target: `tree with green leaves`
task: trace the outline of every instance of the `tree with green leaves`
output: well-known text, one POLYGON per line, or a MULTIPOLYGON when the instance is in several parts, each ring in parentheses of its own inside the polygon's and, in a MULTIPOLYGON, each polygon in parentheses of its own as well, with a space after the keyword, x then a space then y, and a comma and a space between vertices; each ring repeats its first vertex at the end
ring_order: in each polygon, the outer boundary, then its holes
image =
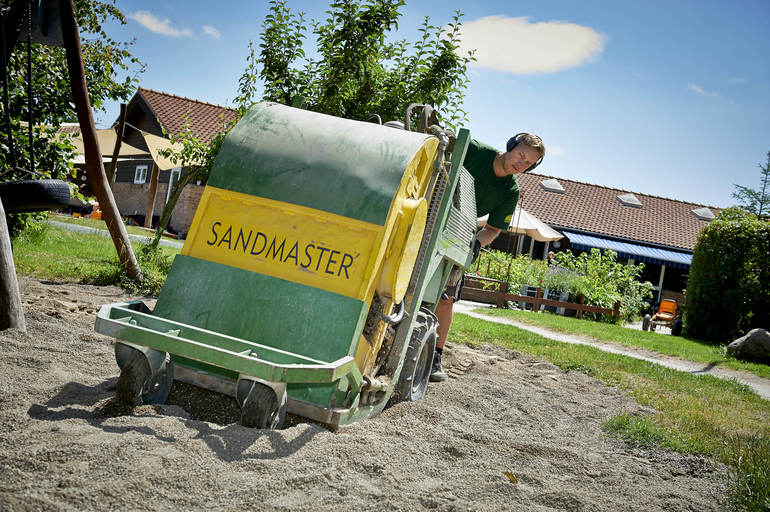
MULTIPOLYGON (((304 13, 292 13, 285 0, 272 0, 259 37, 259 56, 250 42, 246 68, 239 81, 235 103, 241 115, 255 102, 260 83, 264 89, 261 99, 291 105, 301 96, 304 108, 346 118, 364 120, 376 113, 386 120, 401 119, 410 103, 425 103, 448 113, 443 122, 451 128, 464 122, 466 114, 460 106, 467 83, 467 65, 474 55, 458 56, 455 51, 459 45, 461 13, 457 12, 447 28, 432 26, 427 16, 419 30, 421 35, 419 42, 387 41, 388 32, 396 28, 404 0, 342 0, 332 2, 325 23, 311 22, 317 41, 318 60, 308 59, 303 46, 306 38, 307 26, 304 13)), ((199 161, 175 186, 163 213, 153 242, 156 246, 184 186, 191 181, 205 181, 222 143, 237 119, 222 125, 218 134, 209 141, 201 141, 188 127, 171 141, 179 143, 178 149, 165 151, 165 155, 183 167, 199 161)))
MULTIPOLYGON (((3 101, 3 118, 0 124, 0 180, 54 178, 65 178, 72 175, 72 146, 67 138, 57 134, 58 127, 63 123, 77 121, 64 48, 33 43, 30 48, 32 76, 28 75, 28 51, 26 38, 15 44, 7 62, 6 76, 8 88, 7 111, 3 101), (34 162, 30 162, 28 124, 31 102, 31 109, 34 162), (15 168, 11 159, 11 143, 16 163, 15 168), (31 98, 27 92, 31 81, 31 98), (34 168, 34 175, 26 172, 34 168)), ((125 101, 130 98, 138 81, 137 76, 143 69, 142 63, 129 52, 134 41, 120 42, 109 37, 103 27, 108 22, 126 23, 125 16, 114 4, 114 0, 74 0, 75 11, 80 34, 86 80, 92 109, 99 111, 109 101, 125 101)), ((4 23, 17 3, 27 3, 27 0, 13 0, 0 8, 4 23)), ((28 23, 28 9, 23 22, 28 23)))
POLYGON ((265 85, 262 99, 291 105, 296 97, 301 96, 307 109, 352 119, 365 120, 376 114, 385 120, 402 119, 408 106, 413 103, 427 104, 445 115, 441 123, 453 129, 467 121, 467 114, 461 107, 464 91, 468 84, 467 65, 474 59, 473 52, 458 56, 462 14, 458 11, 445 27, 433 26, 427 16, 419 29, 420 37, 416 42, 389 39, 389 35, 398 28, 399 11, 405 0, 333 0, 323 22, 311 21, 318 58, 308 58, 303 47, 308 34, 304 13, 293 14, 285 0, 272 0, 259 37, 259 56, 251 43, 246 68, 240 80, 236 102, 243 111, 254 102, 259 81, 265 85))
POLYGON ((754 189, 736 184, 734 186, 736 190, 732 193, 732 197, 739 201, 738 206, 762 219, 770 218, 770 152, 767 153, 767 161, 764 165, 758 164, 761 171, 760 185, 760 189, 754 189))

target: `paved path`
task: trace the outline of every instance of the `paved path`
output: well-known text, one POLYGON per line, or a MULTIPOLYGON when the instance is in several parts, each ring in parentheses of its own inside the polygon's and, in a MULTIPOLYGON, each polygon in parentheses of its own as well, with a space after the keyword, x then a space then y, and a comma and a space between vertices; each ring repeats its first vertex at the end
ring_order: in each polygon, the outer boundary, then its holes
POLYGON ((606 352, 623 355, 650 362, 681 371, 699 375, 711 375, 715 377, 726 379, 733 379, 748 386, 761 397, 766 400, 770 400, 770 379, 763 378, 746 372, 716 366, 709 363, 701 363, 661 354, 648 350, 624 346, 619 344, 603 342, 590 337, 558 332, 543 327, 530 325, 508 318, 493 317, 472 311, 485 305, 461 301, 455 305, 454 311, 460 313, 492 322, 511 325, 557 341, 574 344, 591 346, 606 352))
MULTIPOLYGON (((110 237, 108 229, 99 229, 86 226, 52 220, 48 220, 48 223, 60 228, 83 233, 110 237)), ((172 240, 161 238, 159 241, 159 245, 179 248, 181 249, 183 245, 183 241, 172 240)), ((129 240, 145 243, 149 243, 153 237, 133 234, 128 234, 129 240)))

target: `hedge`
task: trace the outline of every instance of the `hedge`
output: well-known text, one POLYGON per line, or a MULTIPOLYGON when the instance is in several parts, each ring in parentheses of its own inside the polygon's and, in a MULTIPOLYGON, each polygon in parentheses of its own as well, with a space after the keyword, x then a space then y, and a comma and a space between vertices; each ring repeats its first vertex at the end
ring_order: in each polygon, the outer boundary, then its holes
POLYGON ((756 327, 770 329, 770 222, 758 220, 754 215, 734 207, 725 210, 700 233, 694 251, 686 295, 687 302, 684 320, 684 335, 725 345, 756 327))

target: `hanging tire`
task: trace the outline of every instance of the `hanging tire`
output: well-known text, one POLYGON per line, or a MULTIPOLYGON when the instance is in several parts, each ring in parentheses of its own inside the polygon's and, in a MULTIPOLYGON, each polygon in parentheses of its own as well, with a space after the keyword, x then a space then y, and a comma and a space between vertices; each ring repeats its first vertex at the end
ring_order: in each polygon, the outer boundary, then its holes
POLYGON ((649 314, 645 314, 643 318, 642 325, 642 330, 647 331, 651 330, 650 329, 650 321, 651 317, 649 314))
POLYGON ((438 322, 434 314, 427 310, 420 310, 417 317, 398 382, 389 403, 393 404, 404 401, 415 401, 421 399, 426 393, 438 336, 437 332, 438 322))
POLYGON ((0 183, 0 198, 6 213, 21 213, 63 209, 69 205, 70 195, 70 188, 66 181, 51 179, 35 180, 11 181, 0 183))

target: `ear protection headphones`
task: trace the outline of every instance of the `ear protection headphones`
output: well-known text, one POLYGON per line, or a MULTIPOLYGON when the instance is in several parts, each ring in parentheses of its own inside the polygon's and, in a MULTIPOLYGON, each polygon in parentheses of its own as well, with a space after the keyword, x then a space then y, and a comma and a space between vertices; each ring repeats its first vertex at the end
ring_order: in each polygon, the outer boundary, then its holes
MULTIPOLYGON (((527 134, 522 132, 523 133, 518 133, 509 139, 506 145, 506 151, 508 152, 514 149, 518 144, 518 138, 527 134)), ((522 172, 522 174, 526 173, 534 169, 543 162, 543 157, 541 156, 535 163, 522 172)))

